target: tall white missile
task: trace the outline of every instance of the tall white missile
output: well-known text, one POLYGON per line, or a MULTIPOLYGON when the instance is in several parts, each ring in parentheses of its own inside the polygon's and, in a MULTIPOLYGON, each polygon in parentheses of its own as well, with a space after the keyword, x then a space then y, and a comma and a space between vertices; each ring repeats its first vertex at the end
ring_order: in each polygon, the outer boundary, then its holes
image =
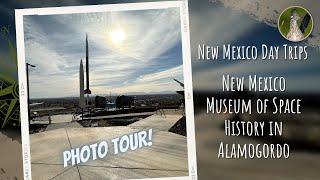
POLYGON ((82 58, 80 64, 79 77, 80 91, 79 104, 80 108, 85 108, 85 104, 84 89, 84 72, 82 58))

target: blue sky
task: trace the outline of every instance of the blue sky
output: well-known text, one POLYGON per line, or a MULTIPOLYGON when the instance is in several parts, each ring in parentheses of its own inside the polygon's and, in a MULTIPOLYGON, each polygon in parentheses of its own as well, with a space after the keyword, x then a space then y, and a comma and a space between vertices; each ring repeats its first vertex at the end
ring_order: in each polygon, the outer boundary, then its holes
POLYGON ((26 60, 38 67, 30 69, 30 95, 32 98, 77 96, 79 92, 79 67, 80 59, 85 59, 85 36, 88 32, 89 45, 90 83, 90 88, 94 94, 106 94, 110 93, 123 94, 166 93, 181 90, 178 84, 173 81, 173 77, 183 81, 181 36, 180 29, 180 17, 178 8, 171 8, 167 9, 111 12, 59 15, 31 16, 24 16, 26 60))

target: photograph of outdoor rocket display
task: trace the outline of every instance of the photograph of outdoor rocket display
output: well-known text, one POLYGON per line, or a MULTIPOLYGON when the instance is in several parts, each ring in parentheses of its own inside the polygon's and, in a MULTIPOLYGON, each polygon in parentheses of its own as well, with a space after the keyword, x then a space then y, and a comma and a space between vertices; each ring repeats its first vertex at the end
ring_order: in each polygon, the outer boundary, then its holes
POLYGON ((180 26, 180 8, 167 8, 163 9, 85 13, 79 14, 39 15, 29 15, 24 17, 24 29, 27 78, 29 87, 29 125, 31 156, 31 167, 33 179, 50 178, 68 179, 73 178, 97 179, 111 177, 130 178, 170 177, 188 176, 187 140, 184 95, 182 44, 180 26), (67 160, 65 150, 80 147, 104 140, 110 140, 119 136, 144 130, 152 129, 152 143, 147 147, 120 154, 116 152, 104 158, 94 161, 83 162, 79 165, 67 160), (119 167, 120 171, 114 171, 114 167, 119 167), (140 157, 149 155, 148 159, 140 157), (160 147, 164 151, 157 151, 160 147), (139 170, 132 171, 132 167, 139 170))
MULTIPOLYGON (((187 8, 189 24, 185 26, 186 19, 179 20, 180 11, 174 8, 164 9, 123 11, 111 7, 111 12, 72 14, 59 13, 53 16, 49 11, 38 12, 39 8, 65 9, 72 10, 94 4, 94 9, 126 3, 150 2, 155 0, 33 0, 1 0, 0 5, 0 180, 22 180, 26 174, 35 179, 93 179, 164 178, 189 175, 190 179, 210 180, 214 179, 223 180, 284 180, 289 179, 318 180, 320 176, 320 82, 320 0, 184 0, 188 5, 181 8, 187 8), (114 155, 112 139, 142 132, 148 132, 152 129, 152 136, 146 146, 114 155), (71 150, 84 149, 95 144, 100 145, 107 140, 110 150, 105 157, 78 163, 69 157, 71 150), (180 25, 190 29, 190 42, 182 45, 190 44, 192 72, 182 66, 181 45, 181 36, 184 32, 180 25), (187 76, 192 76, 193 102, 193 112, 186 106, 183 94, 191 89, 187 76), (27 74, 30 92, 28 104, 26 94, 19 92, 26 81, 17 80, 27 74), (268 101, 265 114, 256 113, 256 103, 259 99, 268 101), (186 134, 185 116, 189 120, 194 117, 194 126, 189 126, 186 134), (16 15, 17 9, 27 12, 19 21, 16 15), (192 161, 192 157, 193 147, 196 147, 196 161, 192 161), (25 50, 25 58, 19 58, 21 49, 25 50), (257 82, 252 89, 248 81, 257 82), (239 82, 241 88, 235 88, 239 82), (30 159, 26 156, 30 150, 30 159), (276 126, 269 126, 271 121, 276 126), (26 64, 27 69, 20 68, 26 64), (38 10, 33 12, 30 8, 38 10)), ((190 96, 186 93, 187 102, 190 96)))

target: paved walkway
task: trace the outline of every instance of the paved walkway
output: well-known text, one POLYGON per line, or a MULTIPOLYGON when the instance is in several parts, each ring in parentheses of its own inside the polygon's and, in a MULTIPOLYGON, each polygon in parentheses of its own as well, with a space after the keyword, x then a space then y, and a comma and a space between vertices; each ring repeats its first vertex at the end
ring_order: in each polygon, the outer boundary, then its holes
POLYGON ((167 131, 172 123, 173 124, 181 118, 181 115, 166 115, 166 118, 159 115, 154 115, 127 126, 83 128, 66 127, 54 130, 33 134, 30 139, 31 147, 31 158, 33 179, 80 179, 84 180, 95 179, 125 179, 146 178, 165 177, 188 176, 187 146, 187 138, 167 131), (156 129, 153 133, 153 146, 143 148, 135 151, 129 151, 125 153, 114 155, 111 147, 107 156, 103 159, 91 161, 71 167, 63 168, 62 152, 65 150, 82 146, 86 144, 95 143, 105 139, 109 142, 116 137, 149 128, 156 129))
POLYGON ((127 126, 134 128, 153 128, 154 130, 163 131, 168 131, 181 117, 182 119, 182 115, 174 114, 170 114, 164 115, 156 114, 152 116, 151 116, 136 122, 129 125, 127 126))
POLYGON ((51 116, 52 120, 52 123, 47 126, 46 131, 69 127, 70 128, 82 128, 82 127, 78 122, 72 121, 73 115, 71 114, 66 114, 64 115, 57 115, 51 116))

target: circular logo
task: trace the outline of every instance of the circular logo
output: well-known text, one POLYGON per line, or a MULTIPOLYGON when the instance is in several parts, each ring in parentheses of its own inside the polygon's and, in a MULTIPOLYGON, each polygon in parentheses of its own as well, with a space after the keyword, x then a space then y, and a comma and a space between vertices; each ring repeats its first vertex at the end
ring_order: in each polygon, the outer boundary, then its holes
POLYGON ((298 6, 292 6, 287 8, 283 11, 279 17, 278 22, 278 27, 279 31, 283 37, 290 41, 294 42, 298 42, 303 40, 307 38, 311 33, 313 28, 313 19, 311 15, 308 10, 302 7, 298 6))

